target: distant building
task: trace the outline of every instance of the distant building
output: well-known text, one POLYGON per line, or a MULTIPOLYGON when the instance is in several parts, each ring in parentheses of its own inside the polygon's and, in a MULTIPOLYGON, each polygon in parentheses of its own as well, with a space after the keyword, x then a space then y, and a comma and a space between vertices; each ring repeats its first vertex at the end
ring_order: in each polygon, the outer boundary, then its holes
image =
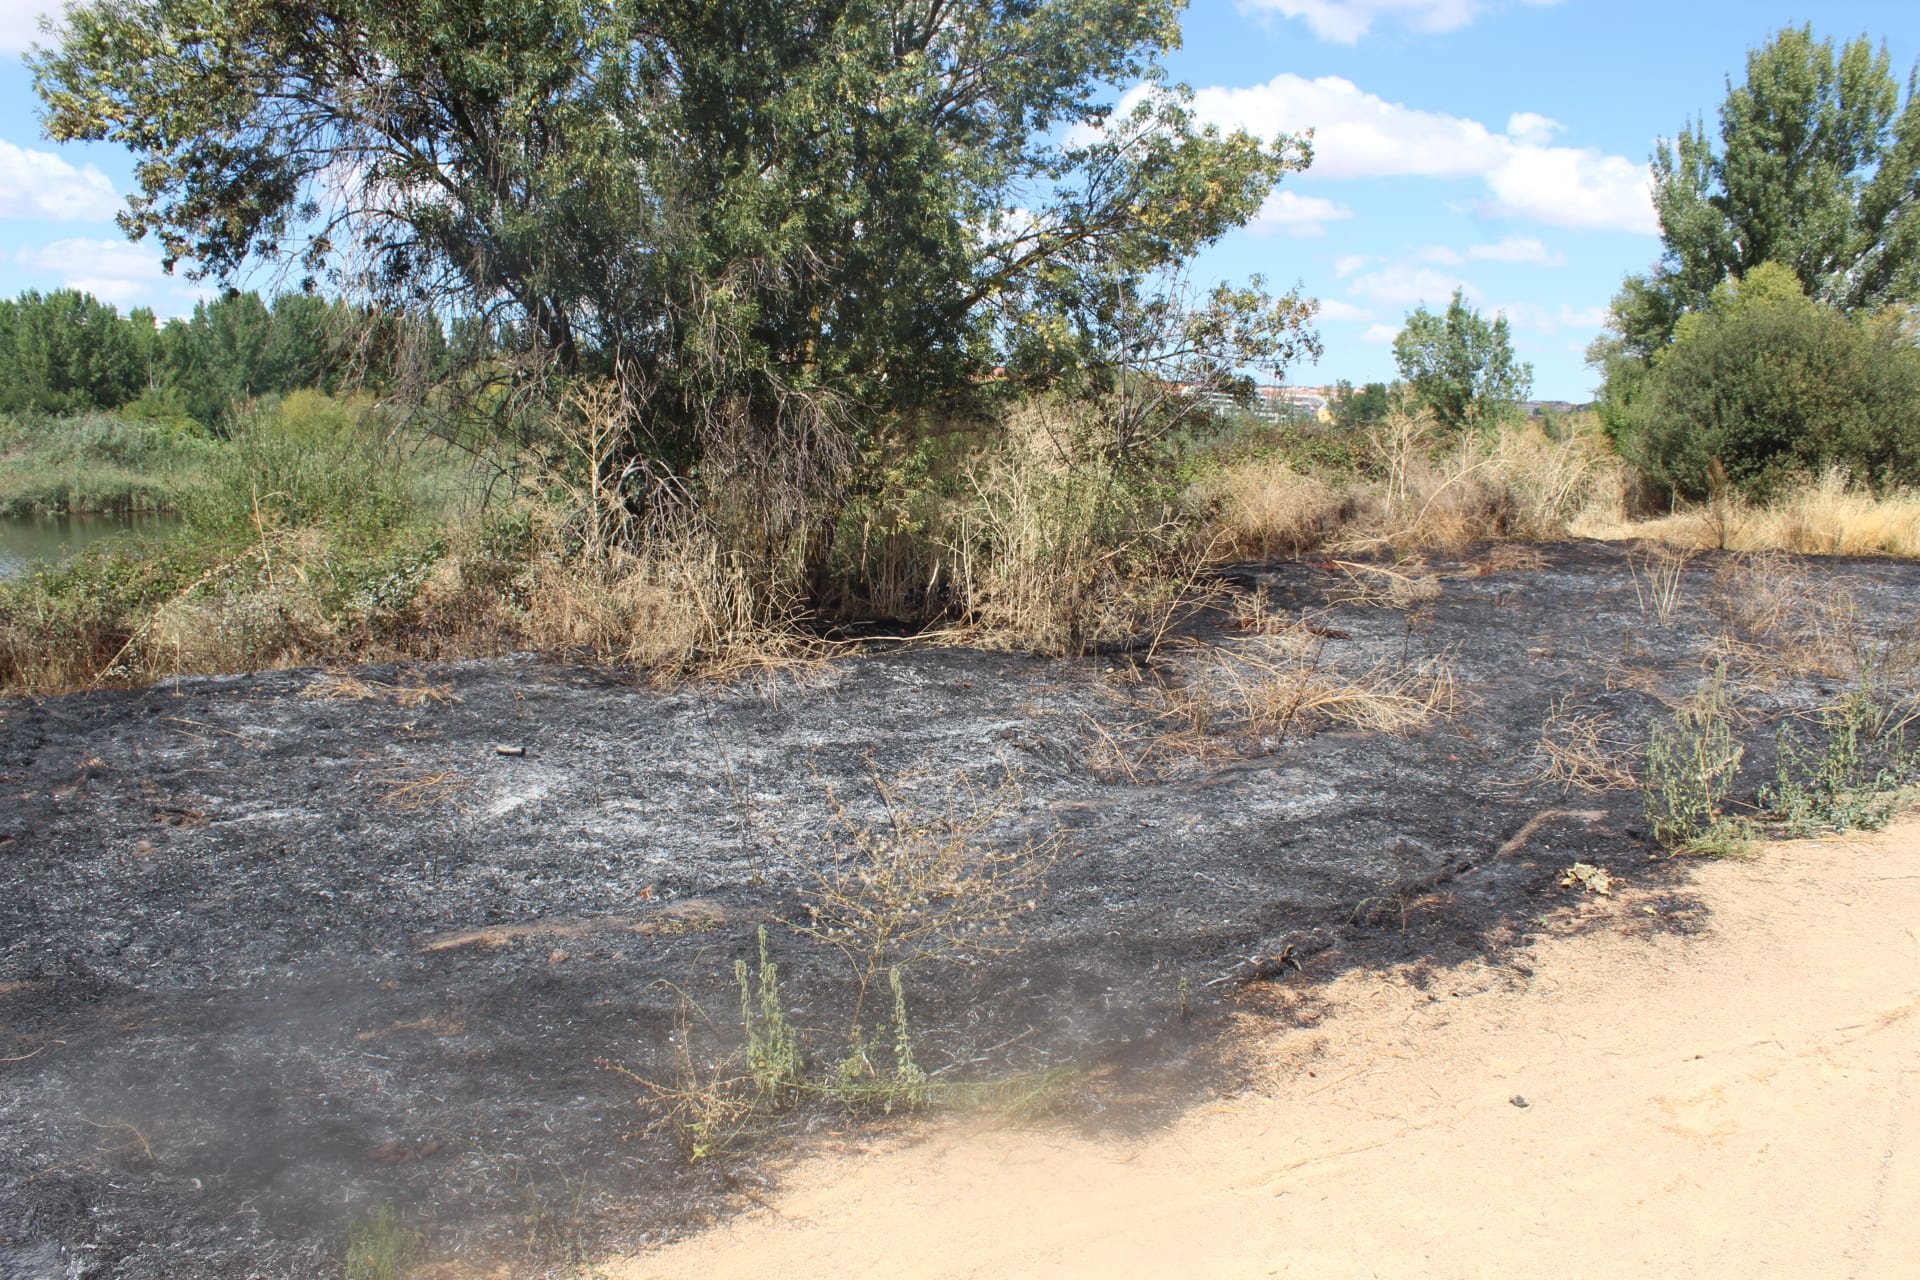
POLYGON ((1268 422, 1311 420, 1323 424, 1332 422, 1329 388, 1321 387, 1288 387, 1265 385, 1257 387, 1252 404, 1243 404, 1225 392, 1204 390, 1194 384, 1176 384, 1174 389, 1180 394, 1198 397, 1211 408, 1222 414, 1243 413, 1268 422))

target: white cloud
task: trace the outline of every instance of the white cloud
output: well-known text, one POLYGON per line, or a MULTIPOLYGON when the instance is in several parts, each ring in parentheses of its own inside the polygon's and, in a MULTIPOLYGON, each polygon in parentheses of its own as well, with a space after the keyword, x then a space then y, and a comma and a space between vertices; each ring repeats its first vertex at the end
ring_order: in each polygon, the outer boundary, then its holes
POLYGON ((1373 264, 1375 260, 1371 255, 1361 254, 1346 254, 1335 259, 1334 266, 1337 276, 1345 278, 1373 264))
MULTIPOLYGON (((1422 31, 1441 32, 1463 27, 1491 6, 1484 0, 1242 0, 1242 8, 1276 12, 1285 17, 1304 19, 1317 35, 1329 41, 1352 44, 1368 33, 1375 19, 1389 15, 1402 18, 1407 24, 1422 31)), ((1533 4, 1554 4, 1558 0, 1524 0, 1533 4)))
POLYGON ((1539 238, 1508 236, 1497 242, 1472 246, 1465 252, 1469 260, 1556 266, 1566 265, 1565 254, 1549 249, 1539 238))
POLYGON ((1380 305, 1402 307, 1422 304, 1443 305, 1450 300, 1455 290, 1459 289, 1469 301, 1478 301, 1483 295, 1473 285, 1454 276, 1428 268, 1404 264, 1394 264, 1353 278, 1348 287, 1349 294, 1380 305))
POLYGON ((1322 197, 1304 197, 1292 191, 1275 191, 1268 196, 1247 228, 1257 234, 1283 234, 1299 238, 1324 235, 1327 222, 1351 219, 1354 213, 1346 206, 1322 197))
POLYGON ((1319 303, 1318 318, 1322 320, 1336 323, 1369 322, 1374 319, 1374 313, 1367 308, 1337 299, 1320 299, 1319 303))
POLYGON ((1536 303, 1520 302, 1500 305, 1497 310, 1506 316, 1515 330, 1551 337, 1566 329, 1581 330, 1598 330, 1606 323, 1608 309, 1604 306, 1578 307, 1565 303, 1552 306, 1536 303))
MULTIPOLYGON (((1313 130, 1315 159, 1307 177, 1340 179, 1415 176, 1483 179, 1491 193, 1483 211, 1564 226, 1619 229, 1649 234, 1657 232, 1646 165, 1591 149, 1546 144, 1552 122, 1532 113, 1517 113, 1507 124, 1520 132, 1497 132, 1470 118, 1422 110, 1381 98, 1340 77, 1308 78, 1285 72, 1263 84, 1245 88, 1213 87, 1198 91, 1194 106, 1203 120, 1265 136, 1313 130)), ((1122 99, 1129 108, 1144 90, 1135 89, 1122 99)))
POLYGON ((1379 323, 1370 326, 1361 336, 1359 340, 1366 343, 1383 344, 1390 344, 1399 336, 1401 326, 1379 323))
POLYGON ((1495 198, 1488 212, 1532 219, 1560 226, 1625 230, 1650 235, 1658 234, 1658 221, 1652 205, 1649 168, 1620 156, 1605 156, 1595 151, 1527 144, 1515 147, 1507 162, 1487 178, 1495 198))
POLYGON ((1510 116, 1506 129, 1507 134, 1518 141, 1543 145, 1549 143, 1556 134, 1565 131, 1566 127, 1558 121, 1540 114, 1531 112, 1519 112, 1510 116))
POLYGON ((0 52, 25 52, 33 43, 49 44, 49 37, 39 29, 42 15, 58 16, 60 5, 37 3, 33 0, 0 0, 0 52))
POLYGON ((27 150, 0 139, 0 217, 43 219, 57 221, 103 221, 111 218, 125 206, 109 178, 91 164, 80 169, 52 152, 27 150))
POLYGON ((166 278, 157 253, 148 247, 121 240, 75 239, 60 240, 40 247, 19 251, 16 259, 24 265, 58 279, 60 285, 91 293, 103 300, 125 306, 140 299, 166 278))
POLYGON ((1470 261, 1483 261, 1556 267, 1565 265, 1565 254, 1549 249, 1539 238, 1508 236, 1496 242, 1473 245, 1462 251, 1443 246, 1430 246, 1419 251, 1418 258, 1422 261, 1441 265, 1458 266, 1470 261))

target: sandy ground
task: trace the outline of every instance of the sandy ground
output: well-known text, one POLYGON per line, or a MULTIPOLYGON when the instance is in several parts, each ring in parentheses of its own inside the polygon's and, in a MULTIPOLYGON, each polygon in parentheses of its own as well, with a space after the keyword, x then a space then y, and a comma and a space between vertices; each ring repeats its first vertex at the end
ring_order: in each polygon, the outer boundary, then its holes
POLYGON ((1272 1276, 1433 1278, 1500 1277, 1916 1277, 1920 1270, 1920 821, 1876 838, 1775 846, 1755 860, 1701 866, 1697 878, 1708 927, 1692 936, 1630 926, 1651 919, 1630 888, 1587 913, 1619 917, 1602 930, 1564 927, 1524 953, 1521 967, 1354 973, 1319 991, 1327 1016, 1312 1028, 1278 1031, 1264 1018, 1245 1038, 1256 1087, 1196 1106, 1175 1123, 1132 1142, 1095 1141, 1064 1130, 1009 1131, 959 1119, 863 1152, 817 1158, 789 1171, 767 1207, 680 1246, 607 1267, 609 1278, 766 1277, 1272 1276))

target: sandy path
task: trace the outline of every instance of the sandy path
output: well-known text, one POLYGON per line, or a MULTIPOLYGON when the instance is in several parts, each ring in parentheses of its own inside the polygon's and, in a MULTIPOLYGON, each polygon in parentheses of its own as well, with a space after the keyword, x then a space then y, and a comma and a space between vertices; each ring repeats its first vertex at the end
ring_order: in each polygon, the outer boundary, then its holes
POLYGON ((1920 1277, 1920 822, 1870 840, 1776 846, 1755 861, 1702 866, 1697 883, 1712 923, 1703 935, 1594 933, 1545 939, 1528 956, 1532 978, 1478 966, 1438 974, 1423 992, 1402 973, 1349 975, 1325 990, 1332 1014, 1313 1030, 1263 1031, 1248 1041, 1261 1086, 1214 1102, 1133 1144, 1099 1143, 1061 1131, 996 1131, 958 1120, 867 1153, 803 1162, 766 1209, 678 1247, 608 1267, 608 1277, 1201 1277, 1750 1277, 1920 1277))

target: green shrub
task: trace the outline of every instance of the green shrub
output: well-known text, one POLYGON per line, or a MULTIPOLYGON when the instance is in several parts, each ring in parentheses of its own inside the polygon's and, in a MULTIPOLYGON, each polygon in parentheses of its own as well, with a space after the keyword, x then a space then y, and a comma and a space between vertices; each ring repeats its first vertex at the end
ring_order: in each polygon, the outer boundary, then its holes
POLYGON ((1795 475, 1817 474, 1835 465, 1876 486, 1920 484, 1920 352, 1892 314, 1850 317, 1806 297, 1788 270, 1769 263, 1717 291, 1711 308, 1682 318, 1672 346, 1660 353, 1647 380, 1616 417, 1621 450, 1650 476, 1687 498, 1709 497, 1724 482, 1745 493, 1765 498, 1795 475))

